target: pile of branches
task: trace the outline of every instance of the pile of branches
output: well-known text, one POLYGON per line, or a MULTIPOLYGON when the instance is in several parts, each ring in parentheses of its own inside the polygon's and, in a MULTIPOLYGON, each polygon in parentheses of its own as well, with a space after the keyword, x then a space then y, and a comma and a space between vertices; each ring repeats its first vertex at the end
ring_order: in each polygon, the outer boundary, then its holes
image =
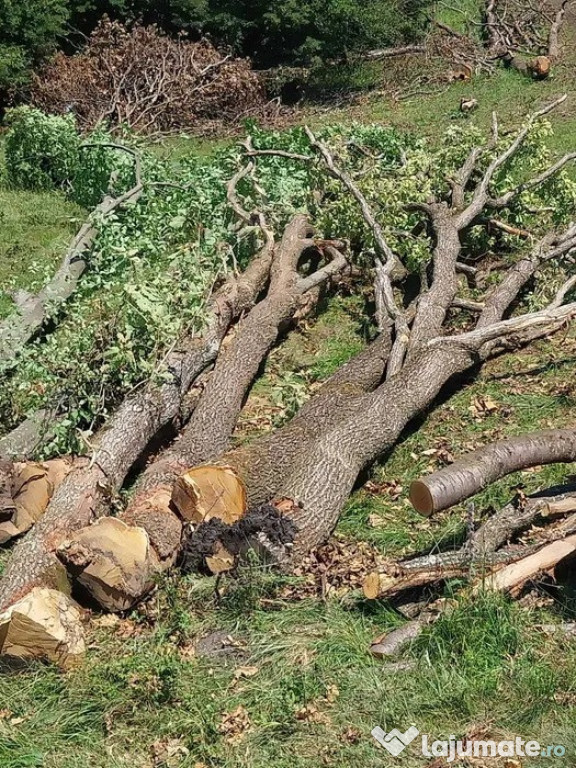
MULTIPOLYGON (((576 558, 576 485, 570 483, 550 488, 528 496, 521 492, 507 504, 478 524, 473 503, 467 507, 466 538, 461 548, 442 552, 435 551, 378 567, 366 576, 362 588, 367 599, 386 599, 396 604, 400 612, 410 617, 412 621, 387 637, 385 646, 373 649, 377 655, 394 656, 427 625, 451 605, 441 597, 447 583, 459 584, 460 588, 477 595, 479 590, 506 593, 515 598, 528 597, 552 590, 559 575, 572 572, 576 558)), ((463 456, 450 465, 412 483, 410 497, 413 506, 421 514, 429 516, 462 503, 498 480, 514 472, 552 463, 571 463, 576 461, 576 429, 568 428, 544 430, 494 442, 463 456)))
MULTIPOLYGON (((563 96, 531 115, 518 131, 502 135, 495 117, 490 138, 476 141, 457 156, 455 171, 422 191, 437 170, 431 162, 413 178, 398 180, 410 159, 402 152, 398 165, 383 167, 367 146, 346 148, 391 178, 386 207, 392 206, 404 185, 409 201, 401 204, 402 230, 385 230, 379 220, 383 199, 370 200, 362 190, 366 168, 343 164, 346 147, 329 145, 306 127, 297 152, 281 147, 278 135, 244 143, 241 164, 227 184, 227 201, 238 231, 255 235, 254 256, 244 271, 231 274, 209 299, 205 329, 184 334, 167 353, 165 376, 127 394, 124 401, 90 443, 91 455, 78 459, 59 485, 55 482, 44 514, 29 514, 23 522, 30 529, 13 550, 0 584, 0 653, 49 658, 65 663, 84 651, 80 613, 73 599, 94 601, 107 611, 127 611, 151 592, 160 574, 180 562, 185 569, 215 574, 230 573, 249 551, 282 568, 292 568, 330 536, 362 470, 394 448, 408 427, 446 391, 459 386, 486 361, 564 328, 576 317, 572 255, 576 252, 576 225, 566 220, 563 225, 532 206, 543 188, 548 204, 558 199, 551 191, 576 153, 530 168, 519 181, 509 172, 511 163, 526 150, 536 125, 567 99, 563 96), (317 206, 325 194, 328 207, 343 189, 352 209, 344 219, 352 230, 355 211, 372 237, 375 339, 326 380, 285 426, 234 448, 231 438, 246 397, 263 361, 288 325, 348 268, 350 231, 326 240, 305 214, 290 213, 274 221, 245 197, 252 186, 266 199, 258 170, 272 159, 276 165, 268 175, 301 174, 303 166, 320 174, 317 206), (480 232, 495 231, 519 239, 516 261, 502 260, 497 280, 482 281, 491 255, 477 245, 480 232), (559 290, 542 298, 541 310, 524 303, 526 292, 551 281, 550 270, 555 271, 559 290), (135 466, 141 470, 126 508, 113 518, 114 499, 135 466), (146 448, 171 426, 179 437, 141 467, 146 448), (539 231, 525 232, 513 228, 514 217, 527 204, 539 231), (410 275, 409 265, 419 247, 422 256, 410 275), (192 401, 188 393, 202 383, 192 401), (473 300, 465 292, 472 285, 473 300)), ((549 460, 561 461, 574 454, 574 437, 549 452, 549 460)), ((10 491, 2 514, 20 531, 24 530, 10 491)), ((492 475, 511 465, 498 454, 489 463, 492 475)), ((520 451, 524 461, 545 462, 542 450, 520 451)), ((14 470, 6 469, 6 487, 15 488, 14 470)))
POLYGON ((209 122, 231 123, 265 108, 265 98, 257 76, 251 69, 249 61, 222 54, 207 41, 191 42, 183 38, 171 38, 154 26, 135 25, 129 29, 117 22, 104 18, 92 34, 83 50, 74 57, 59 53, 34 76, 31 99, 36 106, 50 113, 62 114, 73 113, 82 129, 89 130, 104 122, 112 127, 125 126, 142 133, 194 130, 209 122))
POLYGON ((515 0, 486 0, 484 25, 486 44, 488 55, 495 60, 500 59, 507 65, 536 78, 546 78, 549 74, 552 66, 560 57, 560 34, 570 0, 563 0, 558 9, 548 0, 526 4, 515 0))

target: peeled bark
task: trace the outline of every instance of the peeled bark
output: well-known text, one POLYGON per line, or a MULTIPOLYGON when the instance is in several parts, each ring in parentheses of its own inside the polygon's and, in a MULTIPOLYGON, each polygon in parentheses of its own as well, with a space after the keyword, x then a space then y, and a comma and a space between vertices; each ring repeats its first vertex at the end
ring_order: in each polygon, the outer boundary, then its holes
POLYGON ((537 552, 517 562, 507 566, 486 578, 476 589, 487 589, 495 591, 511 591, 516 593, 530 580, 543 573, 553 571, 556 566, 563 561, 576 555, 576 536, 572 535, 560 541, 555 541, 544 547, 537 552))
POLYGON ((413 482, 410 491, 410 500, 417 511, 424 515, 430 515, 453 506, 476 494, 495 481, 514 472, 535 466, 554 463, 564 463, 576 461, 576 430, 549 430, 527 434, 497 442, 473 452, 449 466, 427 477, 413 482))

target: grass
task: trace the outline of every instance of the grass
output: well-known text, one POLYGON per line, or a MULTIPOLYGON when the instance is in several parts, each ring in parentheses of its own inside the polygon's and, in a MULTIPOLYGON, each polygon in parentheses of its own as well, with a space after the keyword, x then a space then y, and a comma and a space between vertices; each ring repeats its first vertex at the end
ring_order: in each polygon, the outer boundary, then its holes
POLYGON ((82 209, 66 201, 63 196, 53 193, 34 193, 0 188, 0 286, 2 290, 0 297, 0 317, 7 315, 14 306, 8 292, 19 289, 38 290, 60 262, 67 245, 79 227, 84 215, 82 209))
MULTIPOLYGON (((64 674, 38 663, 0 676, 0 767, 7 768, 153 768, 160 766, 219 768, 405 767, 422 768, 428 763, 410 747, 399 760, 379 749, 369 733, 374 726, 406 728, 413 723, 436 739, 481 732, 483 738, 524 738, 567 747, 566 759, 548 758, 546 764, 562 768, 573 764, 576 745, 573 724, 576 713, 576 645, 536 627, 572 618, 569 602, 542 600, 527 606, 489 595, 446 594, 453 606, 408 652, 416 668, 391 674, 367 650, 373 638, 401 624, 402 618, 384 603, 366 603, 356 591, 323 600, 286 598, 284 588, 301 582, 251 566, 236 580, 227 581, 218 599, 211 579, 166 578, 152 599, 129 617, 116 620, 94 614, 87 623, 89 652, 83 665, 64 674), (193 652, 197 640, 218 629, 237 641, 233 655, 208 659, 193 652)), ((576 426, 576 337, 569 335, 542 342, 525 351, 488 364, 481 374, 431 412, 372 473, 371 480, 384 488, 379 494, 361 486, 349 501, 337 533, 347 543, 367 542, 389 558, 462 542, 464 510, 458 507, 429 520, 420 518, 407 503, 410 480, 441 465, 447 452, 456 455, 492 439, 546 426, 576 426)), ((317 319, 303 322, 271 356, 246 405, 237 434, 240 441, 284 422, 323 380, 366 343, 362 300, 343 295, 325 306, 317 319)), ((572 54, 568 54, 553 81, 536 84, 505 70, 400 102, 382 96, 329 114, 330 119, 382 120, 434 138, 459 116, 460 96, 475 96, 480 104, 474 119, 487 126, 496 106, 504 123, 564 90, 576 98, 572 54)), ((0 280, 3 286, 35 288, 53 268, 83 213, 54 195, 28 195, 0 189, 0 280)), ((474 498, 477 519, 506 502, 520 485, 529 493, 565 479, 571 467, 550 467, 505 478, 474 498)), ((568 105, 556 120, 555 149, 559 153, 575 145, 576 118, 568 105)), ((176 139, 158 150, 174 156, 190 150, 189 139, 176 139)), ((460 14, 452 10, 445 20, 456 27, 460 14)), ((203 143, 197 151, 209 152, 212 145, 203 143)), ((537 759, 522 766, 543 764, 537 759)))

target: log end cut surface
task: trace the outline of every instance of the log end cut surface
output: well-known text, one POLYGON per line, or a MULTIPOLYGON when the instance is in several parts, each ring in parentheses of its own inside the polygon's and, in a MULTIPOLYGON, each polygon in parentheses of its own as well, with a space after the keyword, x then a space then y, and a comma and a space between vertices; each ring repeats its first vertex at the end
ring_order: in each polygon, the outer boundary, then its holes
POLYGON ((62 593, 52 589, 37 587, 0 615, 0 655, 22 659, 38 659, 47 660, 66 668, 80 660, 85 652, 85 644, 80 611, 71 599, 62 593))
POLYGON ((175 481, 172 496, 172 502, 176 507, 184 520, 197 523, 206 522, 214 517, 230 525, 245 515, 247 508, 247 496, 245 487, 242 481, 232 468, 227 466, 209 465, 204 465, 190 469, 175 481))

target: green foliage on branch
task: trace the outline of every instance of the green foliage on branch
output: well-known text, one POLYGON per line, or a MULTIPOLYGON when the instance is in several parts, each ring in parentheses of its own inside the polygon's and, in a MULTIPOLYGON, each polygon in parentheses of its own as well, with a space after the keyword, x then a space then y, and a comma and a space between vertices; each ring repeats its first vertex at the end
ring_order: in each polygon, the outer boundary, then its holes
MULTIPOLYGON (((167 375, 163 359, 182 333, 200 331, 206 319, 206 302, 214 286, 232 269, 242 268, 263 241, 258 227, 240 224, 227 203, 226 184, 246 162, 242 146, 223 149, 210 158, 185 157, 173 164, 139 148, 145 190, 140 200, 104 220, 90 257, 90 267, 74 297, 54 320, 54 330, 22 351, 18 366, 0 390, 0 416, 7 430, 38 407, 56 405, 68 414, 49 453, 87 449, 84 443, 129 390, 167 375)), ((473 145, 487 141, 473 126, 452 128, 436 147, 387 127, 354 125, 326 127, 317 134, 367 197, 390 245, 416 275, 430 259, 433 242, 425 216, 409 205, 424 201, 431 195, 447 198, 451 179, 473 145)), ((255 158, 255 171, 240 182, 236 193, 246 211, 262 210, 278 239, 292 213, 305 210, 321 236, 349 239, 352 257, 370 285, 375 251, 374 239, 354 200, 316 157, 302 127, 275 133, 252 126, 248 129, 256 149, 280 149, 309 156, 309 162, 268 155, 255 158)), ((97 201, 110 174, 117 194, 133 185, 133 157, 109 146, 104 132, 77 140, 78 150, 65 180, 59 153, 34 155, 46 179, 67 190, 74 199, 97 201)), ((576 207, 576 186, 565 172, 541 187, 524 193, 502 219, 515 226, 528 227, 536 236, 571 219, 576 207)), ((492 192, 502 192, 548 165, 551 159, 546 143, 551 128, 544 122, 534 128, 523 150, 499 171, 492 192)), ((520 238, 480 226, 472 228, 463 242, 463 258, 472 260, 491 252, 512 262, 530 246, 520 238)), ((15 168, 25 154, 21 145, 29 141, 14 122, 8 142, 8 167, 15 168)), ((42 133, 42 147, 60 146, 57 139, 69 122, 42 123, 42 131, 53 125, 54 134, 49 141, 42 133)), ((495 149, 487 147, 479 171, 511 140, 506 135, 495 149)), ((27 184, 35 169, 11 178, 27 184)), ((534 296, 529 300, 536 306, 542 297, 534 296)), ((545 290, 555 289, 551 278, 545 290)))

